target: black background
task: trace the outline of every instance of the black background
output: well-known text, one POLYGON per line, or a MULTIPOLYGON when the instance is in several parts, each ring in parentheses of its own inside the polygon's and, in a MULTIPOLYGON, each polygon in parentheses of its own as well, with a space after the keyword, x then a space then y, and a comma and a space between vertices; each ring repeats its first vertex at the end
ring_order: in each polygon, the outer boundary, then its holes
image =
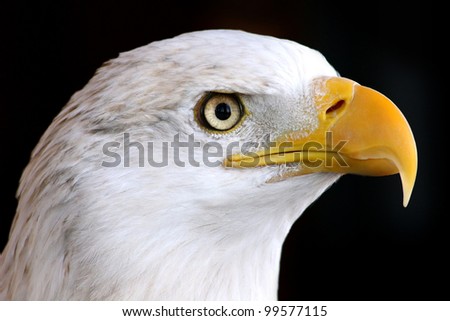
POLYGON ((190 31, 215 28, 239 29, 290 39, 319 50, 342 75, 384 93, 398 105, 408 120, 415 134, 419 155, 419 171, 411 202, 407 208, 402 208, 402 194, 399 176, 370 178, 346 175, 307 210, 294 226, 285 244, 281 265, 279 298, 283 300, 449 300, 449 219, 442 193, 446 190, 444 175, 446 171, 445 156, 439 154, 446 150, 442 110, 445 106, 443 83, 439 79, 439 72, 446 62, 438 59, 443 38, 438 37, 437 13, 441 10, 430 3, 381 1, 363 3, 348 1, 211 1, 206 3, 162 1, 157 2, 128 0, 123 2, 28 1, 1 5, 0 125, 2 134, 1 153, 0 250, 5 243, 17 203, 15 195, 21 173, 28 161, 31 151, 46 128, 75 91, 80 90, 103 62, 135 47, 190 31))

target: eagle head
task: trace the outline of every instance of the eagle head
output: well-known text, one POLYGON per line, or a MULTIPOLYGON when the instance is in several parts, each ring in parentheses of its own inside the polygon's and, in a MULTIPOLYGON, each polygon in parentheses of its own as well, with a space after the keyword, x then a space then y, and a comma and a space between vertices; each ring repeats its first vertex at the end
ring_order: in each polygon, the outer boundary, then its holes
POLYGON ((18 193, 19 202, 9 241, 0 260, 0 297, 8 299, 133 300, 268 300, 277 298, 278 275, 282 244, 292 225, 306 208, 344 173, 379 176, 400 173, 406 205, 410 197, 416 175, 417 157, 413 135, 401 112, 388 98, 373 90, 340 76, 319 52, 291 41, 233 30, 210 30, 189 33, 147 45, 122 54, 102 66, 84 88, 75 94, 49 127, 34 150, 22 177, 18 193))

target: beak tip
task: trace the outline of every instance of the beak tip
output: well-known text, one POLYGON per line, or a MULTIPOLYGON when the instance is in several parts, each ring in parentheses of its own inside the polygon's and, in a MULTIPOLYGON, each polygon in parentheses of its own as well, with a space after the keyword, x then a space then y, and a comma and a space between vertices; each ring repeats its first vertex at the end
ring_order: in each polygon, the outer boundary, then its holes
POLYGON ((415 182, 416 174, 415 176, 415 172, 413 176, 401 175, 405 173, 400 173, 401 178, 402 182, 403 194, 403 206, 406 207, 409 203, 412 193, 415 182))
POLYGON ((405 193, 404 192, 403 207, 405 207, 405 209, 408 205, 410 198, 411 194, 408 194, 408 195, 405 193))

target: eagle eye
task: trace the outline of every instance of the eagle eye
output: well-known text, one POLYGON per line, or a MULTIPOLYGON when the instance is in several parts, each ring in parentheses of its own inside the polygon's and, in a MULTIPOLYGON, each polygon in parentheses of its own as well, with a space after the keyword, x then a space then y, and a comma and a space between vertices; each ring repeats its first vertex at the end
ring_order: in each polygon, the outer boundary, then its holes
POLYGON ((203 100, 198 113, 200 123, 205 127, 210 130, 222 132, 230 130, 238 124, 244 115, 242 104, 236 95, 219 93, 209 93, 203 100))

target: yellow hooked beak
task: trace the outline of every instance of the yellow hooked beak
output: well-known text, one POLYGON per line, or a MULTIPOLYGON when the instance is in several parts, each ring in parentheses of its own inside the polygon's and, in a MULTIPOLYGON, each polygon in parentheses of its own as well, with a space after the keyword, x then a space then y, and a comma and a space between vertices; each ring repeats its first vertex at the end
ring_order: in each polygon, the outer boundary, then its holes
POLYGON ((229 167, 250 167, 292 163, 301 163, 297 171, 289 173, 285 176, 293 176, 319 172, 349 173, 373 176, 382 176, 400 173, 403 187, 404 207, 408 204, 414 184, 417 170, 417 153, 415 141, 409 125, 400 110, 385 96, 369 88, 362 86, 348 79, 337 77, 315 79, 313 87, 314 101, 318 111, 319 122, 317 128, 307 136, 300 132, 295 131, 289 132, 277 138, 273 146, 253 153, 245 154, 236 154, 228 156, 224 164, 229 167))

